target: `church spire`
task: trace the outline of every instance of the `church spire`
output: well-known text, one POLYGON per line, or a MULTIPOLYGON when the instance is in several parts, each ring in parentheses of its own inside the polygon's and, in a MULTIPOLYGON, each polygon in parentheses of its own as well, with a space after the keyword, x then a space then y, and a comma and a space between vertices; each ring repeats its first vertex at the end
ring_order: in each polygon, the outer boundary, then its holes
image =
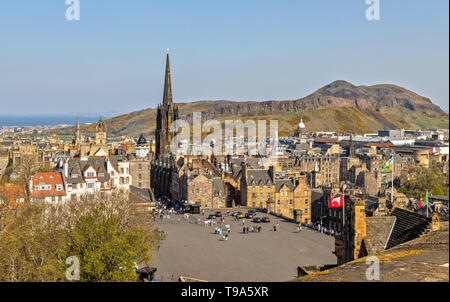
POLYGON ((169 53, 167 49, 166 64, 165 77, 164 90, 163 101, 163 105, 169 107, 167 106, 172 105, 173 102, 172 95, 171 78, 170 73, 170 68, 169 53))

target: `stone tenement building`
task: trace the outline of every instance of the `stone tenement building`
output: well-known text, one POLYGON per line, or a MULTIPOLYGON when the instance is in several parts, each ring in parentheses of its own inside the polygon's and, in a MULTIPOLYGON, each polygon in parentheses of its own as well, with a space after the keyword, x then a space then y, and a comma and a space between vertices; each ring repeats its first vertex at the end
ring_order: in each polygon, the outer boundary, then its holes
POLYGON ((311 190, 307 183, 307 178, 305 173, 300 173, 298 177, 286 178, 281 178, 277 177, 277 166, 272 166, 268 169, 250 169, 248 165, 244 165, 240 184, 241 192, 241 203, 245 206, 255 208, 265 209, 269 213, 295 220, 307 224, 311 222, 311 190))
POLYGON ((199 175, 192 175, 190 180, 188 181, 187 190, 188 195, 187 198, 189 204, 196 204, 201 206, 201 208, 215 209, 226 208, 226 202, 225 189, 221 177, 213 177, 209 174, 203 173, 199 175))
MULTIPOLYGON (((172 199, 176 201, 186 201, 190 202, 194 200, 189 198, 189 190, 190 182, 200 175, 204 174, 213 179, 219 178, 222 180, 220 171, 213 165, 209 161, 205 159, 200 156, 185 156, 179 158, 175 163, 172 169, 172 175, 170 191, 172 199)), ((225 207, 227 205, 221 205, 221 207, 225 207)))
POLYGON ((141 134, 137 141, 135 154, 129 154, 128 159, 130 166, 130 174, 132 177, 132 185, 138 188, 143 189, 150 189, 151 185, 150 172, 154 154, 151 152, 149 152, 150 149, 144 136, 141 134))
POLYGON ((290 175, 297 175, 302 172, 308 174, 309 178, 309 186, 316 188, 322 186, 328 186, 334 183, 339 183, 339 177, 340 161, 338 155, 299 155, 301 156, 289 157, 279 157, 277 162, 279 173, 286 173, 286 177, 290 177, 290 175))

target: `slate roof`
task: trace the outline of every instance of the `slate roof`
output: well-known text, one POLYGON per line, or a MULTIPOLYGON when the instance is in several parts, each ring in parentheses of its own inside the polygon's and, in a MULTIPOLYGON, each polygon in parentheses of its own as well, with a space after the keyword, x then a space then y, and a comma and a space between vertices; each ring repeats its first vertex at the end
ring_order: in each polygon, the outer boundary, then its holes
POLYGON ((255 186, 256 185, 261 185, 261 184, 265 185, 269 184, 273 184, 273 180, 269 172, 269 170, 263 169, 248 169, 247 172, 247 176, 246 180, 248 185, 252 185, 254 181, 255 186))
POLYGON ((223 180, 219 177, 214 177, 213 180, 212 184, 213 186, 213 192, 214 196, 217 196, 219 192, 222 195, 226 194, 225 193, 225 189, 223 180))
POLYGON ((284 179, 282 180, 275 180, 275 189, 278 193, 285 184, 289 189, 291 192, 295 190, 295 185, 292 180, 288 179, 284 179))
MULTIPOLYGON (((107 172, 107 162, 106 158, 102 157, 96 158, 89 158, 86 160, 82 160, 78 158, 73 158, 68 161, 68 173, 67 182, 73 184, 80 183, 84 183, 84 172, 90 167, 94 168, 97 173, 97 179, 101 182, 105 182, 109 180, 109 175, 107 172), (77 177, 70 177, 74 174, 77 174, 77 177), (99 176, 99 173, 103 173, 103 176, 99 176)), ((118 164, 116 159, 111 159, 110 161, 113 166, 118 164)))
POLYGON ((368 254, 373 254, 384 250, 387 244, 390 235, 393 228, 396 217, 394 216, 373 216, 366 218, 366 228, 367 235, 365 239, 365 243, 368 254))

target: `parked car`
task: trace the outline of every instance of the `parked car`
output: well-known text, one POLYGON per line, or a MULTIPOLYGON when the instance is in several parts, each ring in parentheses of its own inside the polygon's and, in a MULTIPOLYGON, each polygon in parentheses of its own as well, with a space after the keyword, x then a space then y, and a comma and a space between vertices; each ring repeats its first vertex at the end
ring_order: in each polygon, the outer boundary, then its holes
POLYGON ((208 219, 216 219, 216 216, 212 214, 208 216, 208 219))
POLYGON ((254 215, 256 215, 256 210, 252 209, 247 212, 254 215))
POLYGON ((269 223, 270 222, 270 218, 268 217, 263 217, 261 220, 261 222, 265 223, 269 223))
POLYGON ((254 223, 258 223, 262 222, 261 218, 257 217, 255 217, 254 219, 253 217, 253 221, 254 223))
POLYGON ((222 212, 218 211, 215 213, 216 218, 217 217, 222 217, 222 212))
POLYGON ((249 219, 253 218, 253 215, 249 213, 246 213, 245 216, 245 218, 249 219))
POLYGON ((235 216, 239 219, 241 219, 245 218, 245 215, 243 213, 240 213, 235 216))

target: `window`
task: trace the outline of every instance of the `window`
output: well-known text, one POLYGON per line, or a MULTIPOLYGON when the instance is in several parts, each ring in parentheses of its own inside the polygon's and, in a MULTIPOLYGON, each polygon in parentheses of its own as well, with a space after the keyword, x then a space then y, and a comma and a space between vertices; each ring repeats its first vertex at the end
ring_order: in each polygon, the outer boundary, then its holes
POLYGON ((270 193, 268 193, 267 197, 268 195, 268 199, 270 199, 270 193))
POLYGON ((252 202, 252 207, 255 207, 255 202, 252 202))
POLYGON ((139 170, 142 170, 142 164, 139 164, 138 167, 139 170))
POLYGON ((138 176, 139 180, 142 180, 142 174, 139 174, 138 176))
POLYGON ((290 205, 293 205, 293 200, 291 198, 290 202, 290 205))
POLYGON ((86 175, 86 177, 93 178, 96 176, 95 173, 96 172, 87 172, 86 175))
POLYGON ((309 193, 308 190, 305 190, 305 196, 308 196, 309 193))
POLYGON ((256 194, 254 193, 252 193, 252 198, 256 198, 256 194))
POLYGON ((138 186, 141 187, 142 187, 142 183, 139 183, 138 186))
POLYGON ((278 206, 280 206, 280 200, 277 201, 278 206))
POLYGON ((88 183, 87 186, 88 189, 93 189, 94 187, 94 183, 88 183))
POLYGON ((35 190, 39 190, 39 186, 35 186, 34 189, 35 190))
POLYGON ((58 191, 62 191, 62 185, 58 184, 56 186, 56 190, 58 191))
POLYGON ((260 193, 260 199, 263 199, 263 193, 260 193))

